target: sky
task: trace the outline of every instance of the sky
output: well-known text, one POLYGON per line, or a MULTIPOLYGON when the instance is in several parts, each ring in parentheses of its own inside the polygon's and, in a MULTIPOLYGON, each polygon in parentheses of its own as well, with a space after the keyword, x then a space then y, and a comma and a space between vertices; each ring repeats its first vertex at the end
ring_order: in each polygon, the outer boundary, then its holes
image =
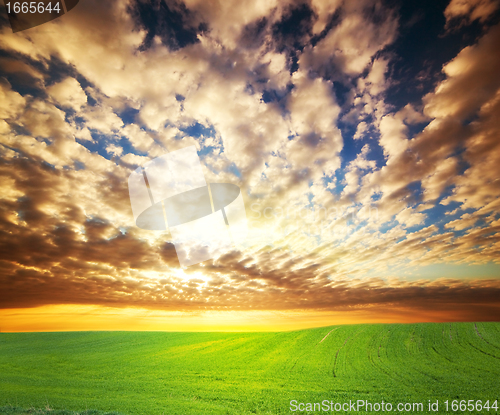
POLYGON ((81 0, 71 12, 42 25, 13 34, 4 8, 0 10, 0 331, 107 330, 288 330, 332 324, 500 320, 500 5, 498 0, 405 1, 385 0, 184 0, 81 0), (195 145, 206 182, 239 185, 245 206, 249 232, 246 242, 220 251, 213 259, 181 268, 170 231, 153 231, 137 228, 131 208, 127 180, 133 170, 162 155, 195 145))

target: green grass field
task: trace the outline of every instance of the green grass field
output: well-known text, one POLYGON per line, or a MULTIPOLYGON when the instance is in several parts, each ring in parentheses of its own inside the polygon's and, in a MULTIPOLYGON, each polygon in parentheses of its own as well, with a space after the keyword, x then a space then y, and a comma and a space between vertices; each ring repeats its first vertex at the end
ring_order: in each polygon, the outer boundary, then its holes
MULTIPOLYGON (((430 413, 464 413, 451 411, 451 402, 455 400, 500 402, 500 323, 353 325, 274 333, 180 333, 156 332, 0 333, 0 414, 71 414, 75 413, 96 414, 93 410, 131 414, 286 414, 307 412, 291 411, 290 401, 319 403, 325 400, 340 403, 359 400, 392 403, 394 413, 410 413, 394 408, 397 403, 423 403, 424 412, 428 412, 428 400, 439 401, 439 411, 430 413), (445 412, 445 400, 449 400, 449 411, 445 412), (39 408, 24 411, 15 408, 39 408)), ((491 409, 466 413, 500 413, 491 409)))

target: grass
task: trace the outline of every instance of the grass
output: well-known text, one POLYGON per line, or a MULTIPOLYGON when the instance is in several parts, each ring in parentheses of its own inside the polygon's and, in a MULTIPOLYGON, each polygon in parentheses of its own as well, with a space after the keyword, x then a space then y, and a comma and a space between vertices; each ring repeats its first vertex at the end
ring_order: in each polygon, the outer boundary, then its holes
POLYGON ((0 413, 3 415, 123 415, 117 412, 103 412, 95 410, 86 410, 82 412, 77 412, 65 410, 53 410, 52 408, 48 407, 42 409, 30 408, 31 409, 18 408, 10 406, 7 406, 0 408, 0 413))
MULTIPOLYGON (((242 414, 290 414, 290 401, 307 402, 366 400, 373 402, 422 402, 427 409, 428 400, 440 402, 440 410, 432 413, 444 413, 444 401, 461 400, 500 401, 500 323, 448 323, 444 324, 380 325, 359 325, 331 327, 280 333, 179 333, 157 332, 0 333, 0 414, 15 414, 88 415, 114 411, 129 415, 242 414), (50 408, 36 411, 14 409, 19 408, 50 408)), ((498 413, 492 410, 477 413, 498 413)))

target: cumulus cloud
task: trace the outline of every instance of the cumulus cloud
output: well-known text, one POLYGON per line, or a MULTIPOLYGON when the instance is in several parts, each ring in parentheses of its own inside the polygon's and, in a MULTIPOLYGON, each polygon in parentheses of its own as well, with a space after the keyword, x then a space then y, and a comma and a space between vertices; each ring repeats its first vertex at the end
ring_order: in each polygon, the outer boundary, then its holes
POLYGON ((78 110, 87 103, 87 97, 81 86, 76 79, 68 77, 64 80, 47 88, 48 94, 54 99, 56 103, 64 107, 69 107, 78 110))
MULTIPOLYGON (((457 303, 474 304, 483 301, 488 312, 497 313, 499 287, 497 279, 411 279, 413 269, 435 263, 498 264, 500 205, 498 133, 500 104, 499 26, 492 27, 444 66, 439 82, 421 101, 394 108, 385 96, 395 81, 390 78, 393 55, 385 50, 398 36, 398 14, 379 1, 329 2, 208 2, 189 0, 184 3, 162 1, 154 27, 145 24, 144 3, 84 1, 76 11, 41 28, 15 34, 3 27, 0 45, 9 57, 1 60, 8 76, 18 70, 27 74, 37 93, 2 79, 0 83, 0 187, 0 239, 2 246, 0 289, 2 307, 28 307, 49 304, 88 304, 187 309, 314 309, 337 310, 381 304, 422 309, 422 302, 455 311, 457 303), (126 182, 131 171, 154 157, 194 144, 200 154, 207 181, 236 183, 242 188, 251 227, 247 247, 222 253, 218 258, 181 270, 168 232, 149 232, 134 227, 126 182), (173 16, 181 16, 182 27, 167 26, 173 16), (438 211, 450 211, 431 224, 438 211)), ((485 21, 490 6, 481 2, 463 4, 453 0, 444 13, 450 19, 460 16, 485 21)))
POLYGON ((500 4, 498 0, 451 0, 444 12, 446 19, 446 25, 449 27, 452 22, 458 20, 461 25, 470 23, 476 20, 483 22, 487 19, 499 8, 500 4))
MULTIPOLYGON (((370 3, 362 1, 344 3, 340 13, 341 17, 340 23, 328 32, 326 36, 315 45, 306 48, 300 60, 303 65, 321 73, 330 72, 330 65, 347 75, 356 75, 361 73, 371 61, 372 57, 386 46, 393 42, 397 33, 398 22, 394 13, 380 2, 370 3), (371 7, 371 14, 365 11, 371 7)), ((328 8, 324 8, 322 12, 328 12, 328 8)))

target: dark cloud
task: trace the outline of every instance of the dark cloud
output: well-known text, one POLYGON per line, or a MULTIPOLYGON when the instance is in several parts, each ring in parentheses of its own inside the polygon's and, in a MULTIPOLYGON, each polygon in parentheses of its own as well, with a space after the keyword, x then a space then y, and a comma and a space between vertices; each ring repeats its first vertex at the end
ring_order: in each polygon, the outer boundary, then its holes
POLYGON ((314 20, 314 12, 307 3, 301 3, 303 4, 292 5, 288 7, 283 13, 280 20, 274 23, 272 29, 272 33, 274 38, 277 43, 277 49, 281 52, 286 49, 301 50, 312 34, 312 27, 314 20))
POLYGON ((269 29, 269 20, 267 17, 263 17, 255 21, 248 24, 242 29, 239 44, 244 47, 252 49, 256 49, 260 48, 262 44, 266 42, 266 35, 268 35, 269 29))
POLYGON ((145 50, 152 46, 155 37, 160 38, 163 44, 175 51, 188 45, 198 42, 197 34, 207 30, 207 25, 202 23, 193 27, 193 15, 182 2, 175 0, 134 0, 129 7, 129 12, 135 20, 138 27, 147 31, 146 35, 140 49, 145 50))

